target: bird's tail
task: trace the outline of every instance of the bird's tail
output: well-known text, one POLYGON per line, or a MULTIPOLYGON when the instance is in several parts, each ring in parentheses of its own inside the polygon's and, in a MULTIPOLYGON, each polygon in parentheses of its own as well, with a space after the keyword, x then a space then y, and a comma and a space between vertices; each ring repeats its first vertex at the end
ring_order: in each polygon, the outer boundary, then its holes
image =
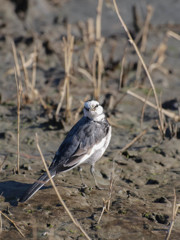
MULTIPOLYGON (((31 198, 43 185, 49 181, 49 177, 48 177, 47 173, 45 173, 30 187, 20 199, 19 202, 24 202, 31 198)), ((56 174, 51 174, 51 177, 54 177, 55 175, 56 174)))

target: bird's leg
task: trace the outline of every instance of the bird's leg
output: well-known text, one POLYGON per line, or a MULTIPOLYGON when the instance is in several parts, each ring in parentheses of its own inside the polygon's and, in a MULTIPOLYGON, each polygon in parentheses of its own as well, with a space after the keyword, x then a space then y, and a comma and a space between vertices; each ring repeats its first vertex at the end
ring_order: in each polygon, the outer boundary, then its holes
POLYGON ((87 186, 84 182, 83 176, 82 173, 82 169, 79 165, 78 168, 78 169, 81 180, 83 187, 86 188, 87 186))
POLYGON ((96 180, 95 175, 94 165, 91 165, 90 170, 91 173, 94 179, 96 188, 99 190, 103 190, 103 188, 101 188, 98 184, 96 180))

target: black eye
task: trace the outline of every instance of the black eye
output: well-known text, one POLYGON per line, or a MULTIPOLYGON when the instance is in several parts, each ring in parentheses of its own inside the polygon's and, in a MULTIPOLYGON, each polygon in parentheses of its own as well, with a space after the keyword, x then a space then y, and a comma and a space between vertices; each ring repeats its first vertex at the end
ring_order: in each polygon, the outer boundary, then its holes
POLYGON ((84 106, 84 108, 88 111, 90 110, 84 106))
POLYGON ((99 105, 98 104, 94 107, 97 108, 99 105))

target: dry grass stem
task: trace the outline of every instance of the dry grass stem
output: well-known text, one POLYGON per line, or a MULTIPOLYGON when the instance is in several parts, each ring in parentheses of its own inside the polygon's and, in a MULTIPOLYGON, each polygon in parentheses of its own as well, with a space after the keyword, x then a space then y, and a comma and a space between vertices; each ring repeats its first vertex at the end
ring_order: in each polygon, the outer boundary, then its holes
POLYGON ((147 42, 147 38, 149 29, 150 23, 153 13, 153 7, 150 5, 148 5, 147 8, 147 14, 143 30, 142 40, 141 47, 141 52, 145 52, 147 42))
POLYGON ((121 153, 122 153, 132 146, 136 141, 137 141, 143 136, 147 133, 147 129, 144 130, 138 135, 129 143, 119 151, 118 150, 118 154, 121 153))
POLYGON ((94 98, 98 100, 100 96, 101 92, 102 73, 103 72, 104 64, 103 65, 102 51, 101 51, 104 40, 103 39, 101 36, 101 18, 102 12, 103 0, 99 0, 98 3, 97 9, 96 26, 96 39, 95 44, 96 42, 95 49, 93 59, 92 69, 94 86, 94 98))
POLYGON ((76 112, 74 119, 74 122, 76 122, 78 118, 81 111, 83 110, 84 106, 84 102, 85 102, 89 99, 89 95, 85 95, 87 96, 83 99, 84 100, 80 102, 80 105, 76 112))
POLYGON ((92 43, 96 42, 95 41, 95 36, 94 23, 94 19, 92 18, 88 18, 87 24, 88 34, 88 40, 89 44, 92 43))
POLYGON ((159 115, 160 126, 161 130, 161 135, 163 131, 162 128, 163 130, 163 122, 162 122, 160 110, 159 103, 155 87, 150 74, 146 65, 136 44, 133 39, 129 31, 120 14, 117 6, 116 0, 113 0, 114 5, 115 9, 115 10, 120 21, 125 31, 126 32, 130 42, 133 46, 140 60, 145 71, 150 82, 151 86, 153 90, 154 95, 157 107, 159 115))
POLYGON ((180 116, 170 111, 164 110, 166 109, 160 108, 158 109, 157 106, 152 103, 145 98, 142 97, 138 95, 130 90, 127 90, 127 93, 132 96, 136 98, 150 106, 154 108, 154 109, 159 110, 160 114, 162 114, 162 113, 167 116, 173 119, 175 122, 179 122, 180 120, 180 116))
MULTIPOLYGON (((31 66, 33 62, 34 58, 34 53, 31 53, 29 58, 24 64, 25 67, 27 68, 31 66)), ((14 74, 14 68, 9 69, 6 73, 6 75, 9 75, 14 74)), ((20 72, 23 68, 21 65, 19 68, 20 72)))
POLYGON ((174 199, 172 213, 172 218, 169 228, 167 232, 167 234, 165 238, 165 240, 169 240, 170 238, 171 233, 174 225, 176 216, 179 208, 180 208, 180 204, 177 204, 176 200, 177 200, 176 196, 176 192, 174 188, 174 199))
POLYGON ((62 198, 56 187, 54 182, 53 179, 52 179, 46 163, 40 147, 39 144, 38 140, 38 136, 36 132, 36 142, 37 148, 39 152, 43 163, 46 171, 50 180, 51 183, 60 202, 69 216, 76 227, 83 233, 86 238, 86 239, 91 240, 91 239, 84 230, 79 223, 72 215, 62 198))
POLYGON ((114 178, 114 161, 113 164, 113 170, 111 174, 109 189, 109 194, 107 199, 104 199, 103 197, 103 206, 100 217, 99 218, 97 223, 99 224, 105 211, 107 212, 109 211, 112 197, 113 187, 115 179, 114 178))
POLYGON ((12 219, 11 219, 5 214, 0 210, 0 214, 2 215, 11 222, 20 234, 21 236, 25 238, 24 234, 22 233, 20 229, 12 219))
POLYGON ((30 89, 30 83, 27 69, 25 63, 25 59, 23 54, 21 50, 19 53, 20 55, 22 66, 24 74, 25 86, 27 94, 30 90, 29 87, 30 89))
POLYGON ((92 35, 90 32, 93 32, 93 35, 96 35, 94 33, 94 21, 92 18, 91 20, 89 19, 87 23, 88 25, 86 28, 86 24, 83 22, 79 22, 78 26, 79 26, 82 36, 84 45, 83 53, 85 64, 85 66, 86 64, 89 71, 91 68, 91 63, 89 57, 89 51, 91 42, 90 37, 90 35, 92 35))
MULTIPOLYGON (((149 28, 151 17, 152 19, 153 10, 152 6, 148 5, 147 8, 147 14, 144 26, 143 28, 142 37, 141 45, 140 50, 141 53, 145 52, 147 41, 147 39, 149 28)), ((142 65, 140 59, 139 59, 137 67, 136 76, 136 84, 141 75, 142 69, 142 65)))
POLYGON ((15 71, 16 69, 17 76, 19 79, 21 75, 20 70, 18 59, 17 54, 16 48, 14 42, 15 41, 11 41, 12 48, 13 52, 14 61, 15 65, 14 73, 15 75, 15 71))
POLYGON ((124 69, 124 67, 126 59, 126 52, 127 48, 126 47, 121 63, 121 68, 119 82, 118 90, 120 91, 121 87, 123 87, 124 84, 123 83, 124 69))
POLYGON ((172 31, 168 31, 167 34, 169 37, 172 37, 180 41, 180 35, 172 31))
POLYGON ((20 108, 21 102, 22 90, 22 86, 21 82, 17 76, 16 69, 15 71, 15 78, 16 82, 17 94, 17 173, 19 174, 20 158, 20 108))
POLYGON ((165 53, 167 49, 167 42, 168 38, 166 36, 165 38, 159 45, 155 51, 150 62, 149 71, 151 71, 151 65, 156 63, 160 65, 162 65, 163 61, 164 62, 166 55, 165 57, 165 53))
POLYGON ((93 77, 92 76, 87 70, 79 67, 77 70, 77 71, 83 75, 91 82, 92 82, 93 77))
POLYGON ((47 106, 45 102, 39 92, 35 87, 36 80, 36 76, 37 58, 37 51, 36 46, 33 54, 33 56, 32 54, 34 61, 33 59, 34 64, 33 62, 32 74, 32 78, 31 82, 30 82, 27 69, 25 62, 25 59, 23 53, 21 51, 19 52, 21 60, 23 72, 24 72, 24 78, 26 91, 24 95, 23 93, 23 98, 27 101, 33 101, 37 99, 39 99, 39 100, 41 104, 44 108, 45 109, 47 109, 47 106))
POLYGON ((152 72, 157 69, 158 70, 163 73, 163 74, 167 76, 168 74, 169 76, 169 70, 167 68, 160 66, 162 65, 158 63, 154 63, 149 66, 149 71, 152 72))
POLYGON ((71 119, 71 106, 70 87, 70 73, 72 62, 73 51, 74 45, 74 36, 71 35, 71 29, 70 25, 68 25, 67 34, 67 39, 65 38, 63 38, 63 44, 64 58, 65 74, 64 85, 61 93, 61 97, 58 105, 56 111, 56 119, 58 119, 58 115, 62 106, 63 101, 66 95, 66 121, 72 120, 71 119))
POLYGON ((37 58, 37 48, 35 45, 34 50, 34 56, 33 60, 32 73, 32 88, 34 89, 35 88, 36 78, 36 72, 37 58))

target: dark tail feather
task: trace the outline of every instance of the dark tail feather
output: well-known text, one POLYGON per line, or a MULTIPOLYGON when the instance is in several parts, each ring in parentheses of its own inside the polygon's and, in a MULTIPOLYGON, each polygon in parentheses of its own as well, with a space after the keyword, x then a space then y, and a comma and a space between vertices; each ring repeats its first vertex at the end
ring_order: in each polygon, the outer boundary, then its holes
MULTIPOLYGON (((32 197, 43 185, 49 181, 49 177, 48 177, 47 173, 45 173, 30 187, 20 199, 19 202, 24 202, 32 197)), ((52 177, 56 176, 52 174, 51 174, 52 177)))

